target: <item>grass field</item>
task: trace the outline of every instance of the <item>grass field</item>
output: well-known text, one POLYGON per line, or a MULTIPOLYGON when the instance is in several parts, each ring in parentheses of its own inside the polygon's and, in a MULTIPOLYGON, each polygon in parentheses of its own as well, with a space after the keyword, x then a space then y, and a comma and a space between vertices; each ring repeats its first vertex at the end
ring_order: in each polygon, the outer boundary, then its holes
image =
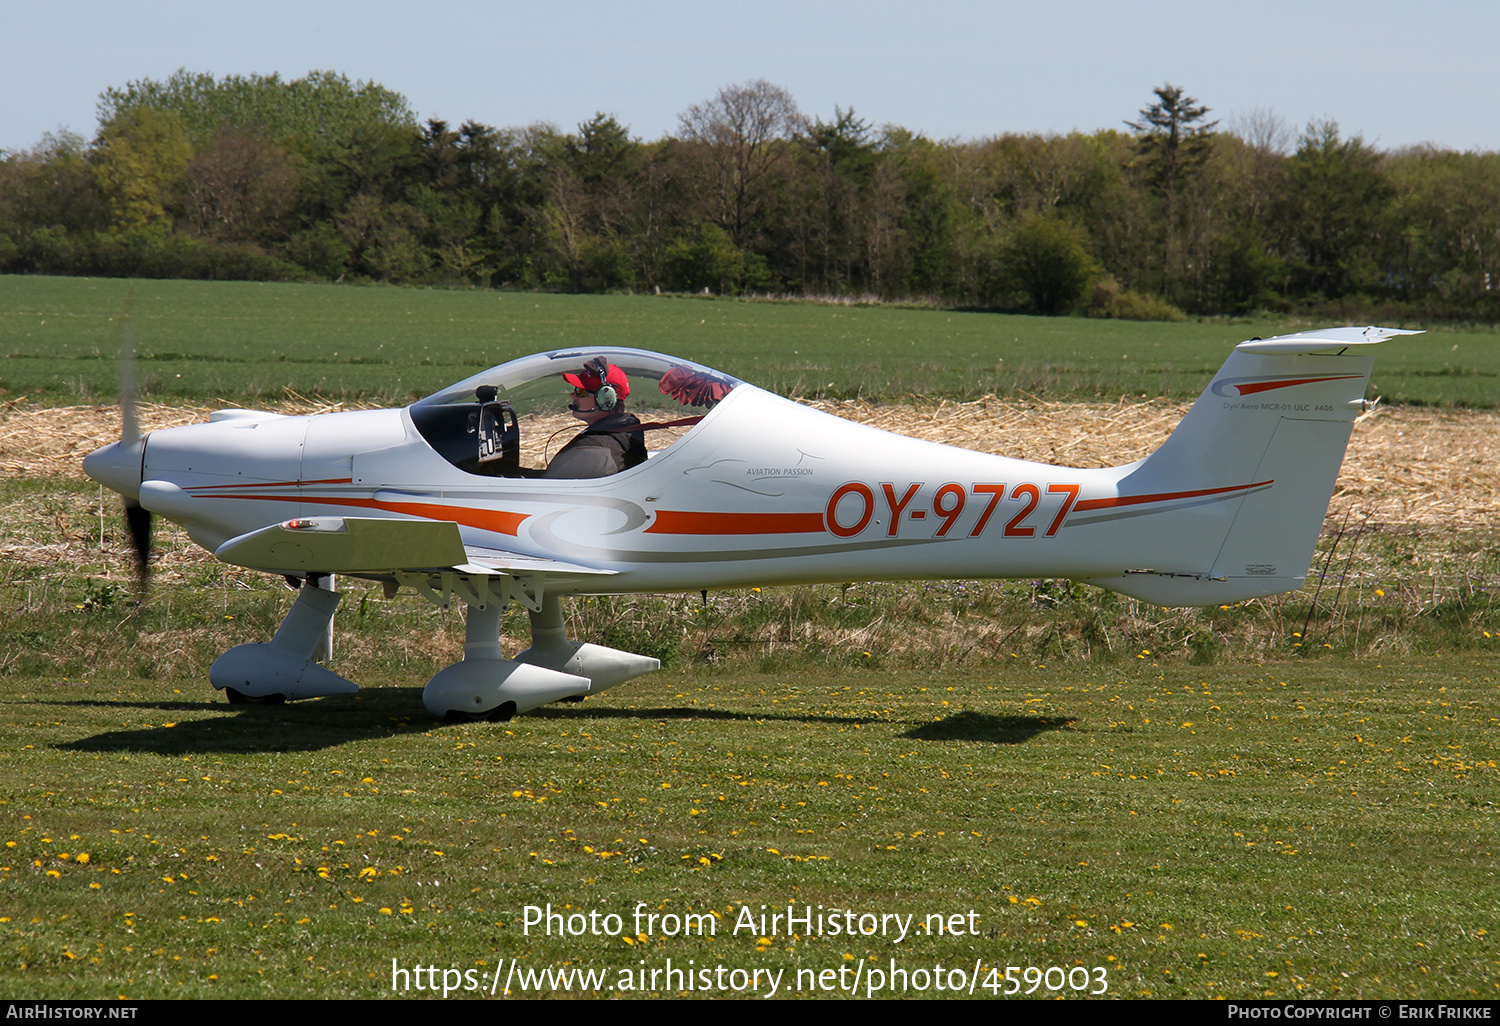
MULTIPOLYGON (((334 398, 403 403, 505 359, 561 346, 606 343, 682 354, 774 390, 802 397, 1003 396, 1024 393, 1057 397, 1196 396, 1235 342, 1321 326, 1289 320, 1170 324, 1031 317, 931 310, 633 296, 578 296, 323 285, 91 279, 0 276, 0 389, 57 404, 115 395, 120 330, 115 319, 128 303, 141 380, 148 396, 240 402, 280 400, 287 389, 334 398)), ((1500 402, 1500 334, 1442 329, 1382 345, 1373 391, 1391 402, 1491 407, 1500 402)))
POLYGON ((917 678, 870 671, 668 675, 501 725, 438 726, 425 717, 409 680, 292 708, 229 709, 194 683, 118 679, 11 679, 0 712, 5 854, 0 869, 0 991, 7 997, 377 997, 391 994, 392 964, 473 970, 486 989, 494 972, 602 969, 616 988, 622 971, 694 965, 785 972, 781 994, 817 990, 798 970, 958 968, 1006 991, 1005 966, 1083 968, 1114 997, 1495 997, 1500 986, 1495 747, 1500 660, 1482 659, 1247 667, 1005 667, 917 678), (880 914, 960 916, 961 934, 845 937, 745 927, 742 910, 784 912, 787 905, 880 914), (622 917, 614 934, 549 937, 525 925, 526 905, 622 917), (666 920, 636 937, 635 909, 661 914, 716 913, 716 936, 683 935, 666 920))
MULTIPOLYGON (((352 581, 338 619, 335 666, 365 687, 358 696, 279 707, 228 707, 205 682, 206 665, 229 645, 268 637, 290 599, 276 580, 216 563, 168 530, 152 602, 135 608, 115 514, 67 455, 24 448, 27 471, 0 484, 0 998, 377 997, 415 994, 508 980, 513 994, 702 994, 666 968, 710 969, 710 993, 847 996, 855 974, 872 996, 996 994, 1292 998, 1500 996, 1500 761, 1500 629, 1493 603, 1500 553, 1487 512, 1446 498, 1492 488, 1482 444, 1451 453, 1433 424, 1390 420, 1363 427, 1360 442, 1410 433, 1415 451, 1386 441, 1390 474, 1422 482, 1392 502, 1367 470, 1338 501, 1384 506, 1383 523, 1322 542, 1331 587, 1222 609, 1167 612, 1061 581, 864 585, 572 602, 570 634, 662 656, 671 668, 574 706, 551 706, 505 724, 441 725, 421 709, 421 684, 462 651, 461 615, 352 581), (908 935, 838 936, 759 920, 788 907, 875 916, 908 935), (528 928, 526 907, 551 905, 581 936, 528 928), (924 935, 930 915, 955 932, 924 935)), ((116 316, 129 294, 141 375, 159 399, 279 402, 286 388, 333 398, 403 401, 505 358, 552 346, 600 341, 674 351, 800 395, 971 395, 1022 390, 1059 397, 1197 394, 1232 342, 1309 324, 1138 324, 878 308, 367 288, 2 277, 0 285, 0 379, 12 400, 0 454, 10 459, 27 409, 107 398, 115 389, 116 316)), ((1423 403, 1495 406, 1500 337, 1437 332, 1381 345, 1375 391, 1423 403)), ((1044 453, 1040 406, 1014 411, 1044 453)), ((501 627, 511 651, 527 628, 514 609, 501 627)), ((80 410, 76 419, 114 422, 115 410, 80 410)))

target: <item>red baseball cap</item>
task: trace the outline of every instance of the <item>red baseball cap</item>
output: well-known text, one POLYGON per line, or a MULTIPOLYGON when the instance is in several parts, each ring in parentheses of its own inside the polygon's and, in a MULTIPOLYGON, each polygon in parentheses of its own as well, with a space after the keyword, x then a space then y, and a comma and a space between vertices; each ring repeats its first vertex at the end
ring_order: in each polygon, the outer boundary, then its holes
POLYGON ((620 400, 628 398, 630 391, 628 379, 624 372, 614 364, 608 364, 606 375, 602 380, 591 366, 580 372, 563 374, 564 380, 574 387, 584 389, 591 392, 595 392, 606 383, 614 387, 620 400))

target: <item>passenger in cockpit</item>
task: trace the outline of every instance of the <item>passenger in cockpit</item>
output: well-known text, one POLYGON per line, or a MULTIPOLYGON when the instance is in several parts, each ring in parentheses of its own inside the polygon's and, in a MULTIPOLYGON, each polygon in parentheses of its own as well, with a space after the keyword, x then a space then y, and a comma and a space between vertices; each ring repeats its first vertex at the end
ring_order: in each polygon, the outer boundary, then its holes
POLYGON ((569 408, 573 417, 587 424, 550 462, 542 477, 575 479, 609 476, 647 461, 647 453, 640 421, 624 409, 630 390, 628 378, 620 368, 596 356, 580 372, 563 374, 563 378, 573 389, 569 408))

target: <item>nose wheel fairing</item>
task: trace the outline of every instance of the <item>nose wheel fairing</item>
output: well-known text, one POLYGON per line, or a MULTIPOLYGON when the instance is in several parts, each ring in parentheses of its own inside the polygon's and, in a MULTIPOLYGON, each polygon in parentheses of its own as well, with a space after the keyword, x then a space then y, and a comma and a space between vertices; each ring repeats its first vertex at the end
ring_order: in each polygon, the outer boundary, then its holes
POLYGON ((210 668, 209 677, 213 687, 250 700, 293 700, 357 693, 358 686, 317 663, 315 659, 326 651, 326 642, 341 593, 303 585, 287 615, 270 642, 238 645, 221 655, 210 668))

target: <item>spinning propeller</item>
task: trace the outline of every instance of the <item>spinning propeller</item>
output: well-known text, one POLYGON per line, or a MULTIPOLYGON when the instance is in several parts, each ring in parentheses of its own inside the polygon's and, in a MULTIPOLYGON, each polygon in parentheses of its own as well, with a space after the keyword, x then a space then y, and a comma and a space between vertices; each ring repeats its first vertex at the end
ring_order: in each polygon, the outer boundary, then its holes
POLYGON ((142 599, 149 584, 153 514, 141 505, 139 497, 145 442, 139 430, 133 360, 133 344, 129 299, 122 310, 123 332, 121 346, 120 392, 122 427, 120 441, 90 454, 84 461, 84 470, 88 475, 122 496, 124 517, 135 555, 137 573, 142 599))
MULTIPOLYGON (((144 454, 144 443, 140 438, 136 399, 133 359, 133 341, 130 323, 126 320, 121 368, 122 447, 138 452, 140 459, 144 454)), ((125 495, 123 499, 123 513, 135 553, 137 574, 143 598, 149 584, 153 514, 139 503, 139 499, 125 495)))

